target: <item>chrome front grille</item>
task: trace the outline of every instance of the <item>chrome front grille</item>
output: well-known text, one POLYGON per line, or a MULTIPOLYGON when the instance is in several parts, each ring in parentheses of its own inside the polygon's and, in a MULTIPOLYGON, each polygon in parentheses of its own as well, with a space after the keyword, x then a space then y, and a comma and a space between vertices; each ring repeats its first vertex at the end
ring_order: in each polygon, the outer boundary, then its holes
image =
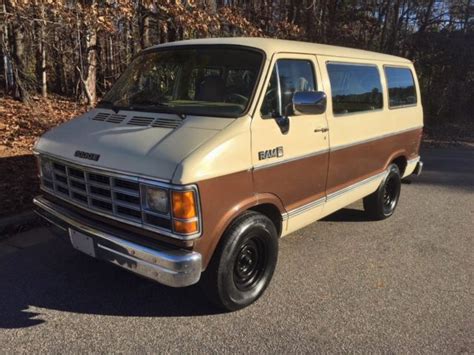
POLYGON ((171 231, 169 216, 161 215, 142 209, 141 200, 141 191, 138 179, 133 177, 118 176, 100 171, 96 171, 60 161, 50 159, 53 167, 51 177, 41 176, 41 182, 44 189, 56 196, 87 209, 150 229, 157 229, 161 231, 171 231))
POLYGON ((61 162, 53 161, 53 170, 52 179, 42 178, 43 185, 54 192, 59 196, 66 198, 86 207, 140 223, 142 220, 142 211, 140 201, 140 191, 138 179, 133 178, 117 177, 110 175, 89 171, 61 162))
POLYGON ((200 213, 197 188, 193 185, 183 187, 143 177, 130 176, 124 173, 114 172, 99 168, 82 166, 53 157, 37 154, 40 171, 41 188, 46 192, 77 206, 103 216, 179 239, 193 239, 200 236, 201 227, 199 223, 199 230, 193 234, 182 234, 174 231, 172 222, 175 220, 170 211, 164 212, 155 211, 145 207, 145 194, 148 187, 161 189, 167 191, 170 200, 172 191, 193 191, 197 199, 198 217, 200 213))

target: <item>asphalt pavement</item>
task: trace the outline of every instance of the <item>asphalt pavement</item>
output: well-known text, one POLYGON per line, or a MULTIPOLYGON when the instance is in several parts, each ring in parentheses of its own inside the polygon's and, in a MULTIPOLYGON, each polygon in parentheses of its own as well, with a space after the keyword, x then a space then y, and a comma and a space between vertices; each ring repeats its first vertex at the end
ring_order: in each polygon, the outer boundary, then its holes
POLYGON ((474 150, 430 149, 421 154, 426 166, 423 175, 403 184, 401 200, 393 218, 379 222, 367 221, 359 202, 282 239, 276 273, 264 296, 252 306, 234 313, 218 313, 206 300, 199 288, 173 289, 159 285, 77 252, 43 227, 28 231, 0 243, 0 351, 5 353, 18 352, 141 352, 270 353, 319 352, 474 353, 474 150))

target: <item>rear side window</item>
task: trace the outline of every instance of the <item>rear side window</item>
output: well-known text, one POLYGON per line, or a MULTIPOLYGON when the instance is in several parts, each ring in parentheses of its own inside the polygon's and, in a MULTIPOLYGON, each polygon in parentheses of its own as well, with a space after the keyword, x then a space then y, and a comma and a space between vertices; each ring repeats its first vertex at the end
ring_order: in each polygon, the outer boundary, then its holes
POLYGON ((411 71, 409 68, 389 67, 385 67, 385 74, 387 82, 389 97, 389 106, 390 108, 402 106, 413 105, 417 103, 416 91, 413 76, 411 71))
POLYGON ((335 114, 342 114, 375 110, 383 108, 383 101, 382 90, 379 72, 376 66, 366 65, 350 64, 328 63, 327 68, 331 85, 333 112, 335 114))

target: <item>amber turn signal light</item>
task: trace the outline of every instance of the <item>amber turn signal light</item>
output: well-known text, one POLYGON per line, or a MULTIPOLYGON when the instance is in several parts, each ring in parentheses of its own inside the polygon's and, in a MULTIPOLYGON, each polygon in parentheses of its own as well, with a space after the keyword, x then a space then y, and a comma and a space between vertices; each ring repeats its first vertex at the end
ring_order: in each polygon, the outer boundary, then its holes
POLYGON ((173 217, 183 219, 188 219, 193 218, 197 216, 197 210, 195 200, 194 191, 172 191, 172 205, 173 217))
POLYGON ((174 225, 174 231, 178 233, 187 234, 189 234, 194 233, 198 231, 198 225, 197 221, 183 222, 184 221, 175 220, 173 221, 174 225))

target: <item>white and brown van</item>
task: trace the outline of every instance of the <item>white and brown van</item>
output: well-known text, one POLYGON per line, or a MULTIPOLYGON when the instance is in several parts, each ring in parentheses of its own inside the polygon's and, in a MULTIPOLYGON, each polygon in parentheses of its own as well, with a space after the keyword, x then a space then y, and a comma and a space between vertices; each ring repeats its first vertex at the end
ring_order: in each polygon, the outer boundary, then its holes
POLYGON ((139 54, 96 108, 46 133, 37 143, 35 149, 39 164, 42 195, 34 199, 38 213, 64 231, 74 247, 90 255, 116 264, 133 272, 169 286, 180 287, 201 282, 205 290, 218 305, 229 310, 239 309, 255 301, 269 284, 277 262, 278 239, 362 198, 367 215, 374 220, 392 216, 399 199, 401 178, 422 171, 419 149, 423 120, 419 88, 412 63, 403 58, 359 50, 300 42, 251 38, 227 38, 183 41, 154 46, 139 54))

